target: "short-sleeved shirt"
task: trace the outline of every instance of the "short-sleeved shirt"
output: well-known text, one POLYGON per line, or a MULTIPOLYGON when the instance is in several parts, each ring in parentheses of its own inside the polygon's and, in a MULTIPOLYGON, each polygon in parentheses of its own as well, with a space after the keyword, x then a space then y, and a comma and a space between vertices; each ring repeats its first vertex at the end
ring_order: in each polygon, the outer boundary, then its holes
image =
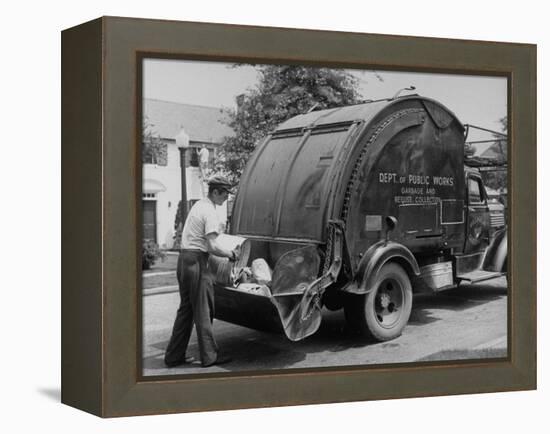
POLYGON ((183 228, 182 237, 182 249, 197 249, 207 253, 208 247, 206 235, 213 233, 219 234, 220 228, 220 223, 216 211, 214 203, 209 198, 204 198, 195 203, 189 213, 183 228))

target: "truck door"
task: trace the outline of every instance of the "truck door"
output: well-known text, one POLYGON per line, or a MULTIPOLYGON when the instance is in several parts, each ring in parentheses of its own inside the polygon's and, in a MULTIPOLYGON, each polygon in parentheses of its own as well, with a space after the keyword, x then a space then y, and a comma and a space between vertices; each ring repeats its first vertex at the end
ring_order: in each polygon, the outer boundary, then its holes
POLYGON ((487 247, 489 240, 490 216, 486 193, 480 176, 472 173, 466 173, 467 205, 465 235, 465 241, 464 254, 480 252, 487 247))

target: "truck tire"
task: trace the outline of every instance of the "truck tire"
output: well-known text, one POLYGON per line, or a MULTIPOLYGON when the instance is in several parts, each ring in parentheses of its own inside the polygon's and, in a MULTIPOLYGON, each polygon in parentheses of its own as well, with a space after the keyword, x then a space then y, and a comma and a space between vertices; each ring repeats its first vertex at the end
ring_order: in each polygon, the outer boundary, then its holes
POLYGON ((351 296, 345 307, 345 314, 348 324, 363 335, 378 341, 387 341, 400 336, 409 319, 412 307, 412 288, 410 280, 404 269, 396 263, 386 263, 379 271, 372 289, 366 294, 351 296))

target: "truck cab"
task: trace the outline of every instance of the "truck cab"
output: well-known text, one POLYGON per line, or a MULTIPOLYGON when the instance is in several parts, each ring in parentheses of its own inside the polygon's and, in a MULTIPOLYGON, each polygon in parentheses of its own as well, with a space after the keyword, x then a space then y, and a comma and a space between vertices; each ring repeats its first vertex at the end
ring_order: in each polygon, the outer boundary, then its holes
POLYGON ((488 203, 488 199, 481 174, 476 169, 465 168, 466 190, 466 200, 467 198, 465 217, 465 238, 464 253, 466 254, 482 252, 486 249, 490 241, 491 227, 490 211, 488 203))

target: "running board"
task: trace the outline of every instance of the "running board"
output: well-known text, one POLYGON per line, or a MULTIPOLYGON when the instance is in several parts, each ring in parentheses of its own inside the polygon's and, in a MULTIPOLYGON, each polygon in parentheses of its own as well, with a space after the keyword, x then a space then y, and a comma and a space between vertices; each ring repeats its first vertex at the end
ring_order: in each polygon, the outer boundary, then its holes
POLYGON ((480 270, 475 270, 470 272, 461 274, 456 276, 457 280, 462 283, 462 282, 471 283, 471 284, 485 281, 505 275, 506 273, 490 271, 480 270))

